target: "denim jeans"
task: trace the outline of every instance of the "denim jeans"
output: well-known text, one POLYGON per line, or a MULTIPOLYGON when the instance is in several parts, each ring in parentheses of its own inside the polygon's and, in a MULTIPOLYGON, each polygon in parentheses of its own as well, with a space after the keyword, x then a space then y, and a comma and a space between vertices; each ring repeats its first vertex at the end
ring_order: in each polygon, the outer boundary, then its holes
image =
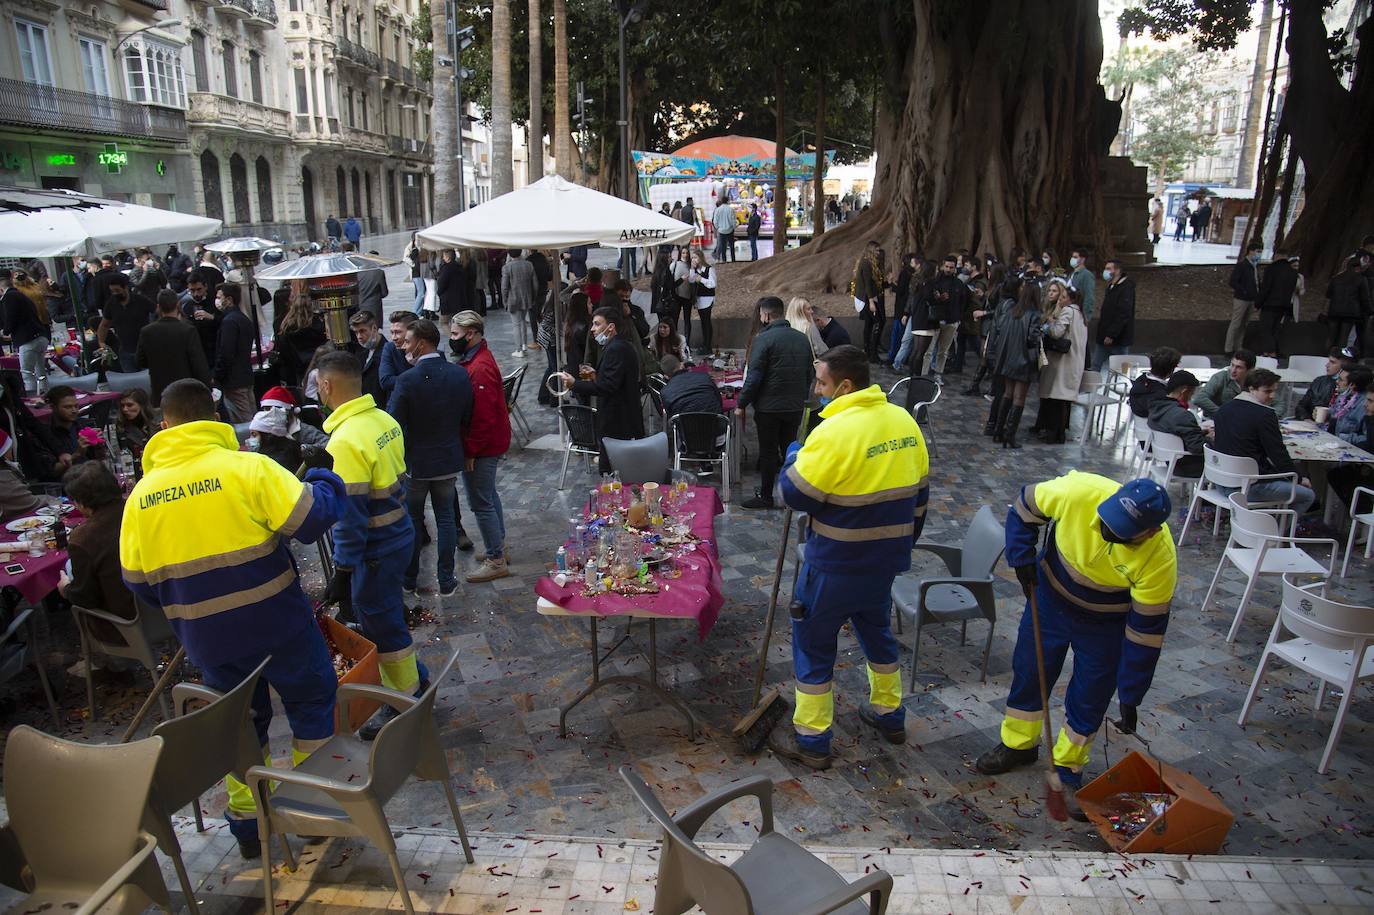
MULTIPOLYGON (((1316 493, 1308 487, 1283 481, 1266 481, 1253 484, 1249 487, 1246 500, 1251 505, 1267 503, 1286 503, 1295 485, 1297 491, 1291 506, 1286 504, 1277 507, 1286 509, 1290 508, 1300 515, 1306 513, 1316 501, 1316 493)), ((1227 487, 1217 487, 1221 491, 1229 495, 1240 490, 1227 487)))
POLYGON ((899 367, 905 364, 912 350, 914 335, 908 330, 910 322, 909 319, 903 319, 901 325, 901 340, 896 355, 892 361, 894 365, 899 367))
POLYGON ((412 310, 418 315, 422 310, 426 295, 426 279, 419 277, 413 277, 412 281, 415 292, 415 299, 412 310))
POLYGON ((458 525, 456 518, 456 478, 421 480, 411 478, 407 487, 407 508, 417 533, 409 563, 404 574, 404 586, 412 590, 417 583, 422 537, 418 534, 423 528, 426 496, 432 502, 436 524, 437 578, 440 589, 448 589, 456 584, 455 569, 458 525))
POLYGON ((48 337, 38 336, 18 348, 22 379, 27 394, 41 394, 46 391, 48 384, 46 353, 50 343, 48 337))
POLYGON ((496 484, 497 470, 500 456, 479 457, 474 460, 474 470, 462 473, 470 510, 475 515, 488 559, 498 559, 504 555, 505 526, 502 507, 496 484))
POLYGON ((1102 372, 1107 363, 1110 356, 1115 355, 1123 355, 1127 353, 1127 347, 1123 345, 1107 345, 1100 343, 1094 343, 1092 354, 1092 371, 1102 372))
POLYGON ((118 352, 119 372, 130 373, 138 371, 136 351, 121 351, 118 352))

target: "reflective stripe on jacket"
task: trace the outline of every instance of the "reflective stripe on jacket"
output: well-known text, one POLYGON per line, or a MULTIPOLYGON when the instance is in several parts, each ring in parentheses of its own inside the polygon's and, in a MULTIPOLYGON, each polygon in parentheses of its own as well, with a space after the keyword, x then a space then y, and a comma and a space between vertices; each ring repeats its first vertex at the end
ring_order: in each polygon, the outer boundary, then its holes
POLYGON ((141 601, 161 608, 197 666, 214 666, 282 642, 313 622, 312 608, 298 584, 295 563, 283 537, 312 543, 337 520, 344 502, 344 484, 334 473, 313 469, 306 484, 265 455, 241 451, 231 426, 214 421, 197 421, 162 430, 151 438, 142 456, 145 473, 125 504, 120 536, 120 562, 125 583, 141 601))
POLYGON ((340 566, 350 569, 363 561, 389 554, 411 544, 414 532, 405 504, 405 486, 402 478, 406 471, 403 431, 391 416, 377 407, 372 396, 365 394, 342 405, 325 420, 324 429, 331 436, 327 449, 334 459, 334 470, 343 480, 348 495, 334 532, 334 560, 340 566))
POLYGON ((1116 481, 1095 474, 1073 471, 1060 478, 1025 486, 1006 516, 1006 560, 1014 568, 1035 562, 1039 526, 1053 523, 1040 559, 1040 571, 1052 591, 1071 609, 1083 613, 1116 616, 1125 619, 1124 644, 1118 682, 1122 705, 1137 705, 1150 684, 1166 630, 1177 577, 1176 550, 1167 526, 1140 544, 1110 543, 1102 537, 1097 507, 1121 487, 1116 481))
POLYGON ((810 514, 811 535, 806 546, 806 562, 822 572, 896 574, 910 568, 912 545, 923 527, 928 496, 929 459, 923 437, 910 412, 888 402, 881 388, 875 386, 837 398, 820 413, 824 420, 810 435, 785 468, 780 480, 783 498, 790 507, 810 514))

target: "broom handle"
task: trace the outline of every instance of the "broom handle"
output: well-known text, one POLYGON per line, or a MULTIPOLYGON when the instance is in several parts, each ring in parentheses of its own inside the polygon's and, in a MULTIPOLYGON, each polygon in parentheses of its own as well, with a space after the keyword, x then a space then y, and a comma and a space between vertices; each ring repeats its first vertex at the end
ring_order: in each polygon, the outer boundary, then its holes
POLYGON ((1048 704, 1048 691, 1039 618, 1037 601, 1034 589, 1032 589, 1029 599, 1032 621, 1033 632, 1043 718, 1043 737, 1047 752, 1049 771, 1054 774, 1053 747, 1051 736, 1052 731, 1048 704))
POLYGON ((128 728, 121 739, 120 743, 128 743, 149 713, 154 703, 166 689, 185 656, 185 647, 179 647, 146 699, 132 720, 128 728))
POLYGON ((793 510, 786 506, 783 518, 784 522, 782 535, 775 566, 762 643, 756 669, 751 707, 756 707, 760 699, 774 623, 781 578, 786 557, 793 515, 793 510))

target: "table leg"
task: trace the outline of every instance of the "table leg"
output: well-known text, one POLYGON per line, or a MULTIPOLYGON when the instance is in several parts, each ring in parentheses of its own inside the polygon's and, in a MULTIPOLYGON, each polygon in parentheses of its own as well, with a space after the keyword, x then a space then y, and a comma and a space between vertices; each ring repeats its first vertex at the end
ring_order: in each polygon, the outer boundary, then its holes
MULTIPOLYGON (((599 653, 597 617, 591 616, 592 680, 578 695, 560 708, 559 728, 561 737, 567 737, 566 719, 571 710, 603 686, 618 683, 635 685, 652 690, 663 702, 672 706, 682 714, 687 722, 690 741, 696 739, 696 725, 694 716, 684 704, 657 683, 656 619, 649 618, 649 647, 650 679, 627 675, 620 675, 602 678, 600 674, 601 657, 599 653)), ((607 653, 607 657, 628 637, 628 633, 607 653)))

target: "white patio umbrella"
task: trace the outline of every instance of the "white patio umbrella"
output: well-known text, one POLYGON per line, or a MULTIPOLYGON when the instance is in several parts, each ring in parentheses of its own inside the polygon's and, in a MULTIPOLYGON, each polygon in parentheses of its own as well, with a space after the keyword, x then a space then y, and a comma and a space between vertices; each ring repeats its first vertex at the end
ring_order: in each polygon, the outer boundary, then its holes
POLYGON ((473 247, 518 249, 565 248, 581 245, 596 245, 619 248, 690 243, 694 227, 636 204, 550 175, 524 188, 508 193, 447 219, 417 233, 421 245, 428 249, 473 247))
POLYGON ((0 185, 0 257, 58 257, 78 254, 93 257, 103 252, 181 241, 199 240, 217 234, 223 225, 220 220, 109 200, 66 190, 39 190, 0 185))

